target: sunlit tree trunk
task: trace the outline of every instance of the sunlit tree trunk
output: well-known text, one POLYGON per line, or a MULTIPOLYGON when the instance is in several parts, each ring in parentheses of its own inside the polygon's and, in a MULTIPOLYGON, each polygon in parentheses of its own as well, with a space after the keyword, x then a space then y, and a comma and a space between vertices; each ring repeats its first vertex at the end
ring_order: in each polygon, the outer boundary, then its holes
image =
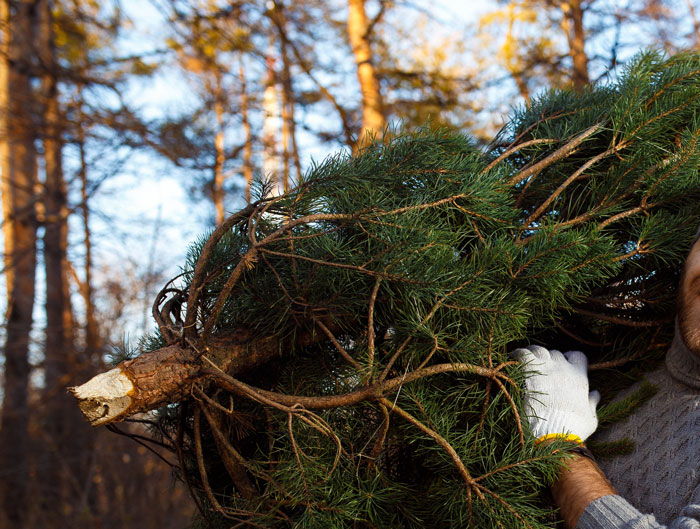
POLYGON ((287 192, 289 188, 290 174, 290 120, 287 93, 283 86, 282 91, 282 144, 282 179, 284 192, 287 192))
POLYGON ((217 129, 215 139, 215 154, 214 175, 212 194, 216 212, 216 226, 220 225, 223 221, 225 217, 224 200, 224 183, 225 179, 224 170, 224 165, 226 156, 225 151, 224 114, 223 89, 221 79, 221 72, 217 70, 214 74, 215 78, 215 101, 214 106, 217 125, 217 129))
POLYGON ((370 41, 370 28, 366 13, 364 0, 349 0, 349 7, 347 28, 350 42, 355 60, 362 97, 362 129, 359 139, 360 145, 368 134, 381 135, 384 129, 386 121, 384 114, 380 85, 372 60, 370 41))
POLYGON ((585 49, 586 36, 583 21, 584 11, 581 0, 570 0, 562 2, 561 6, 564 16, 563 22, 569 45, 569 54, 573 63, 572 79, 574 88, 579 90, 588 85, 590 81, 588 67, 588 58, 585 49))
POLYGON ((281 194, 284 190, 284 181, 280 171, 280 162, 278 149, 280 126, 280 110, 277 77, 274 67, 274 59, 270 54, 267 59, 267 73, 263 98, 263 159, 262 168, 264 177, 269 178, 273 185, 272 193, 276 195, 281 194))
POLYGON ((79 416, 74 413, 70 401, 62 388, 73 380, 84 377, 90 371, 77 353, 73 341, 73 323, 68 276, 68 207, 62 160, 64 120, 60 110, 51 0, 38 0, 38 55, 40 59, 42 86, 41 101, 43 113, 41 133, 44 155, 44 170, 45 174, 43 198, 45 227, 43 241, 46 285, 46 327, 45 336, 43 429, 47 449, 44 478, 40 483, 44 527, 58 528, 65 524, 66 516, 76 511, 73 507, 83 488, 87 469, 83 463, 89 458, 79 457, 89 453, 89 437, 79 416))
POLYGON ((700 22, 697 17, 693 1, 689 0, 686 0, 686 4, 688 8, 688 10, 693 26, 694 41, 692 45, 696 49, 700 48, 700 22))
POLYGON ((282 60, 281 85, 282 93, 282 122, 284 158, 285 190, 289 188, 290 172, 290 160, 294 163, 297 182, 301 176, 301 166, 296 137, 295 105, 289 54, 289 39, 286 28, 286 19, 283 5, 276 3, 272 16, 273 21, 278 32, 280 44, 280 53, 282 60))
POLYGON ((517 86, 520 95, 525 101, 527 105, 530 101, 530 95, 526 77, 523 70, 523 66, 517 48, 518 44, 517 40, 514 36, 515 12, 515 4, 511 3, 508 7, 508 31, 506 37, 506 42, 503 50, 504 52, 506 65, 517 86))
POLYGON ((239 63, 239 77, 241 85, 241 115, 243 128, 245 136, 245 140, 243 152, 243 175, 246 183, 245 194, 246 203, 250 203, 251 199, 251 188, 253 175, 252 160, 252 133, 248 115, 249 105, 246 82, 246 77, 242 57, 239 63))
POLYGON ((2 52, 0 56, 0 157, 2 176, 3 230, 5 238, 5 270, 7 285, 7 326, 5 347, 4 390, 0 436, 0 468, 6 470, 0 484, 0 510, 4 513, 9 527, 24 527, 28 512, 28 482, 29 478, 28 449, 28 395, 30 368, 28 357, 35 289, 36 249, 36 221, 35 208, 36 156, 30 110, 32 100, 29 74, 32 42, 33 2, 0 0, 0 17, 2 25, 2 52))
POLYGON ((84 258, 84 280, 80 286, 80 291, 85 307, 86 318, 85 325, 85 339, 86 357, 91 364, 96 362, 103 346, 98 323, 94 301, 92 272, 93 264, 92 240, 90 226, 90 220, 88 178, 84 132, 80 126, 77 133, 80 161, 79 176, 81 188, 82 218, 84 236, 83 240, 84 258))

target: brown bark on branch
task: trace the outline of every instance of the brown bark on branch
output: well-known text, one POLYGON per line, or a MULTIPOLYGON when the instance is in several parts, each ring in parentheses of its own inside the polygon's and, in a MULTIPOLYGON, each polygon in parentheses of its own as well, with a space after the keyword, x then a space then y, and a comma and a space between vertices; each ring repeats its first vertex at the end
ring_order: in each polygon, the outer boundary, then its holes
MULTIPOLYGON (((235 375, 273 360, 285 349, 285 344, 276 337, 253 339, 249 331, 241 330, 227 339, 211 338, 208 344, 200 348, 173 344, 120 363, 112 370, 99 374, 80 386, 69 388, 75 397, 84 416, 93 426, 97 426, 120 421, 134 414, 150 411, 171 403, 178 402, 189 395, 193 384, 208 377, 200 358, 205 355, 224 372, 235 375)), ((298 334, 295 342, 302 346, 311 344, 322 337, 320 333, 303 332, 298 334)))
POLYGON ((201 377, 201 364, 198 360, 202 353, 213 359, 223 370, 235 374, 276 357, 280 349, 280 342, 272 337, 250 342, 248 333, 242 331, 234 339, 209 345, 201 353, 185 346, 174 344, 120 363, 117 367, 94 377, 83 385, 69 389, 78 400, 78 404, 86 419, 94 426, 120 421, 131 415, 156 409, 161 406, 181 400, 189 394, 192 384, 201 377))

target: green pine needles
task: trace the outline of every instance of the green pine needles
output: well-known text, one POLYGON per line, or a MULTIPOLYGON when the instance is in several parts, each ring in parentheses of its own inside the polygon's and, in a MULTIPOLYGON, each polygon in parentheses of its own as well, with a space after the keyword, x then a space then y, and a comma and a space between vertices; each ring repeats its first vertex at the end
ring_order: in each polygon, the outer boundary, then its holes
POLYGON ((536 341, 564 350, 575 348, 587 351, 595 368, 621 368, 662 354, 672 330, 674 292, 682 260, 700 219, 700 119, 700 55, 680 55, 667 59, 648 53, 631 64, 617 83, 583 92, 551 91, 516 113, 486 153, 463 135, 425 129, 375 144, 355 155, 339 154, 312 168, 301 183, 286 195, 271 198, 261 186, 258 200, 194 246, 182 277, 162 291, 155 306, 177 301, 172 319, 159 318, 162 345, 178 341, 198 350, 206 379, 192 388, 191 397, 161 412, 160 426, 179 456, 183 475, 198 500, 205 527, 376 528, 552 527, 557 519, 541 493, 553 479, 564 455, 557 445, 535 447, 521 417, 521 369, 508 355, 515 347, 536 341), (276 357, 232 377, 226 358, 208 353, 228 340, 269 340, 279 344, 276 357), (179 326, 180 304, 187 301, 186 316, 179 326))

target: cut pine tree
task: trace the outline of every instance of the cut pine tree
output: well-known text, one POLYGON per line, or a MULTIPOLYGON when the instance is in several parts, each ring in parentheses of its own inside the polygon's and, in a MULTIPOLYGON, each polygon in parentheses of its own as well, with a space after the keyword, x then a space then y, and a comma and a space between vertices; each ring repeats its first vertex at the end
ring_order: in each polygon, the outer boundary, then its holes
POLYGON ((524 374, 507 353, 531 341, 586 351, 593 362, 622 369, 637 360, 658 357, 672 334, 675 287, 683 259, 700 219, 700 119, 700 56, 691 53, 667 58, 650 53, 639 57, 614 84, 583 91, 551 91, 517 112, 485 153, 463 135, 427 130, 393 136, 350 155, 337 155, 312 168, 294 191, 272 198, 262 185, 257 200, 193 246, 182 276, 165 286, 153 304, 158 333, 143 343, 140 354, 72 391, 92 424, 107 424, 145 411, 162 443, 170 447, 208 522, 271 527, 550 527, 555 518, 540 493, 553 478, 564 454, 554 445, 535 447, 521 420, 519 386, 524 374))

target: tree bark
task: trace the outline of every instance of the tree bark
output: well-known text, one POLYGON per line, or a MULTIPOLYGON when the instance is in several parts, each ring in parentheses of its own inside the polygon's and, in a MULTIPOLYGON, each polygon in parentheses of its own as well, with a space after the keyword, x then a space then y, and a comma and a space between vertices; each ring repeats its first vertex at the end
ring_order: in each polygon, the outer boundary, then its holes
MULTIPOLYGON (((279 356, 290 344, 283 343, 276 337, 253 339, 249 331, 241 329, 226 339, 214 338, 203 348, 207 353, 203 355, 194 349, 176 343, 122 362, 112 370, 99 374, 80 386, 69 388, 78 401, 78 405, 86 419, 94 426, 120 421, 134 414, 154 410, 164 405, 180 401, 190 395, 193 383, 204 382, 207 376, 202 370, 212 368, 212 364, 222 371, 232 376, 263 365, 279 356)), ((320 333, 299 332, 294 343, 304 346, 324 338, 320 333)))
POLYGON ((362 129, 358 144, 363 144, 367 139, 368 135, 382 135, 386 121, 384 114, 380 84, 372 60, 370 40, 370 27, 366 13, 364 0, 349 0, 348 24, 347 25, 349 38, 357 68, 357 74, 362 95, 362 129))
POLYGON ((11 527, 24 527, 28 512, 29 446, 28 425, 28 396, 30 369, 28 358, 35 288, 36 250, 36 234, 37 226, 35 210, 36 157, 31 110, 30 60, 32 56, 33 2, 1 0, 0 5, 0 16, 4 31, 0 61, 0 157, 2 165, 2 199, 5 242, 5 267, 8 300, 7 311, 7 328, 5 349, 4 394, 0 435, 0 467, 6 470, 6 476, 0 482, 0 507, 11 527))

